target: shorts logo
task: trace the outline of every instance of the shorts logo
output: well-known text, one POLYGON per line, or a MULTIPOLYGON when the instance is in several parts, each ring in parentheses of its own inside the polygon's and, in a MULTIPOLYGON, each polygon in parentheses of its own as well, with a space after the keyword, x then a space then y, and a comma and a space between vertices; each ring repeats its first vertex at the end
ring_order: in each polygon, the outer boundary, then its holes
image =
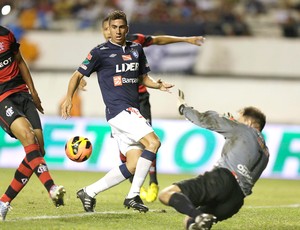
POLYGON ((122 77, 120 76, 115 76, 113 77, 114 85, 115 86, 122 86, 122 77))
POLYGON ((7 117, 11 117, 14 113, 13 109, 14 108, 10 107, 6 109, 6 115, 7 117))

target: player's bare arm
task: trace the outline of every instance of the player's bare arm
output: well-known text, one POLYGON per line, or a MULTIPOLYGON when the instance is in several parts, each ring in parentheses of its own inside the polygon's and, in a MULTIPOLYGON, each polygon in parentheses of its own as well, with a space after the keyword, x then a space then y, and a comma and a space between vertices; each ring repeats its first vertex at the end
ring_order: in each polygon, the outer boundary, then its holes
POLYGON ((41 101, 36 90, 32 79, 31 74, 27 65, 25 61, 22 56, 21 52, 19 51, 15 56, 15 60, 17 61, 22 77, 26 84, 32 96, 33 100, 34 103, 37 109, 43 114, 44 112, 44 110, 41 104, 41 101))
POLYGON ((142 76, 142 84, 149 88, 158 89, 162 91, 167 91, 175 85, 162 81, 161 79, 155 80, 147 74, 146 74, 142 76))
POLYGON ((61 114, 62 118, 66 119, 70 117, 70 114, 72 106, 72 98, 75 92, 79 86, 81 81, 84 76, 79 72, 76 70, 73 74, 69 82, 68 89, 65 101, 62 103, 61 110, 61 114))
POLYGON ((206 37, 198 36, 192 36, 186 37, 174 36, 164 35, 161 35, 157 36, 152 36, 153 42, 153 44, 160 45, 164 45, 173 43, 184 42, 199 46, 201 46, 204 44, 205 38, 206 37))

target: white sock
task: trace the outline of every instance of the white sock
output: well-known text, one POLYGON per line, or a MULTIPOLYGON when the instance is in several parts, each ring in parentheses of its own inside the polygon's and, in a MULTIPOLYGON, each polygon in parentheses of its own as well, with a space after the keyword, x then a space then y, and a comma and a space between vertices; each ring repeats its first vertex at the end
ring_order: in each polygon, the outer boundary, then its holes
POLYGON ((121 173, 119 166, 110 170, 106 175, 96 182, 86 187, 85 186, 85 191, 89 196, 94 197, 101 192, 106 190, 122 182, 128 178, 123 177, 125 176, 121 173))
POLYGON ((153 162, 143 157, 139 157, 136 168, 132 183, 130 190, 127 196, 127 198, 131 198, 136 196, 140 194, 140 189, 143 184, 152 163, 153 162))

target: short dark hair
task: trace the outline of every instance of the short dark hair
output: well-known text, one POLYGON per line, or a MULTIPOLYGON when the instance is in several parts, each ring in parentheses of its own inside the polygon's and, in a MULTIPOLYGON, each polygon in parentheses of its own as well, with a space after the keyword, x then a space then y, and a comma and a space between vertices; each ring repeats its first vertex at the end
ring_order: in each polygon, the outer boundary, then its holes
POLYGON ((266 117, 264 113, 262 111, 255 107, 251 106, 247 107, 246 107, 240 110, 241 115, 244 116, 244 117, 252 120, 260 131, 262 131, 266 123, 266 117))
POLYGON ((127 26, 127 19, 126 15, 123 11, 119 10, 116 10, 112 12, 108 15, 109 21, 110 22, 111 20, 115 20, 119 19, 124 20, 124 21, 126 24, 127 26))

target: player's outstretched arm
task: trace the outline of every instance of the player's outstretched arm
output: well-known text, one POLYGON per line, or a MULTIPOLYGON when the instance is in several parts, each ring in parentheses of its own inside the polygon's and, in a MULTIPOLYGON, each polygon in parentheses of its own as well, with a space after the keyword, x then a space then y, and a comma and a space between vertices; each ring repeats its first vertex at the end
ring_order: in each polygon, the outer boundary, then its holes
POLYGON ((70 117, 71 110, 72 106, 72 99, 75 92, 80 84, 81 80, 82 80, 83 76, 81 73, 76 70, 73 74, 70 80, 68 85, 68 89, 66 97, 61 107, 61 114, 62 118, 66 119, 70 117))
POLYGON ((160 79, 156 81, 147 74, 146 74, 141 78, 143 79, 142 84, 149 88, 158 89, 162 91, 167 91, 175 85, 165 82, 160 79))
POLYGON ((192 36, 186 37, 174 36, 164 35, 161 35, 157 36, 152 36, 153 42, 153 44, 160 45, 164 45, 173 43, 184 42, 199 46, 201 46, 204 44, 205 38, 206 37, 198 36, 192 36))
POLYGON ((37 109, 43 114, 44 112, 44 110, 41 104, 41 101, 37 92, 35 88, 33 80, 28 66, 21 53, 21 51, 20 51, 16 54, 15 55, 15 60, 17 61, 22 77, 26 84, 29 89, 31 95, 33 99, 33 101, 37 109))

